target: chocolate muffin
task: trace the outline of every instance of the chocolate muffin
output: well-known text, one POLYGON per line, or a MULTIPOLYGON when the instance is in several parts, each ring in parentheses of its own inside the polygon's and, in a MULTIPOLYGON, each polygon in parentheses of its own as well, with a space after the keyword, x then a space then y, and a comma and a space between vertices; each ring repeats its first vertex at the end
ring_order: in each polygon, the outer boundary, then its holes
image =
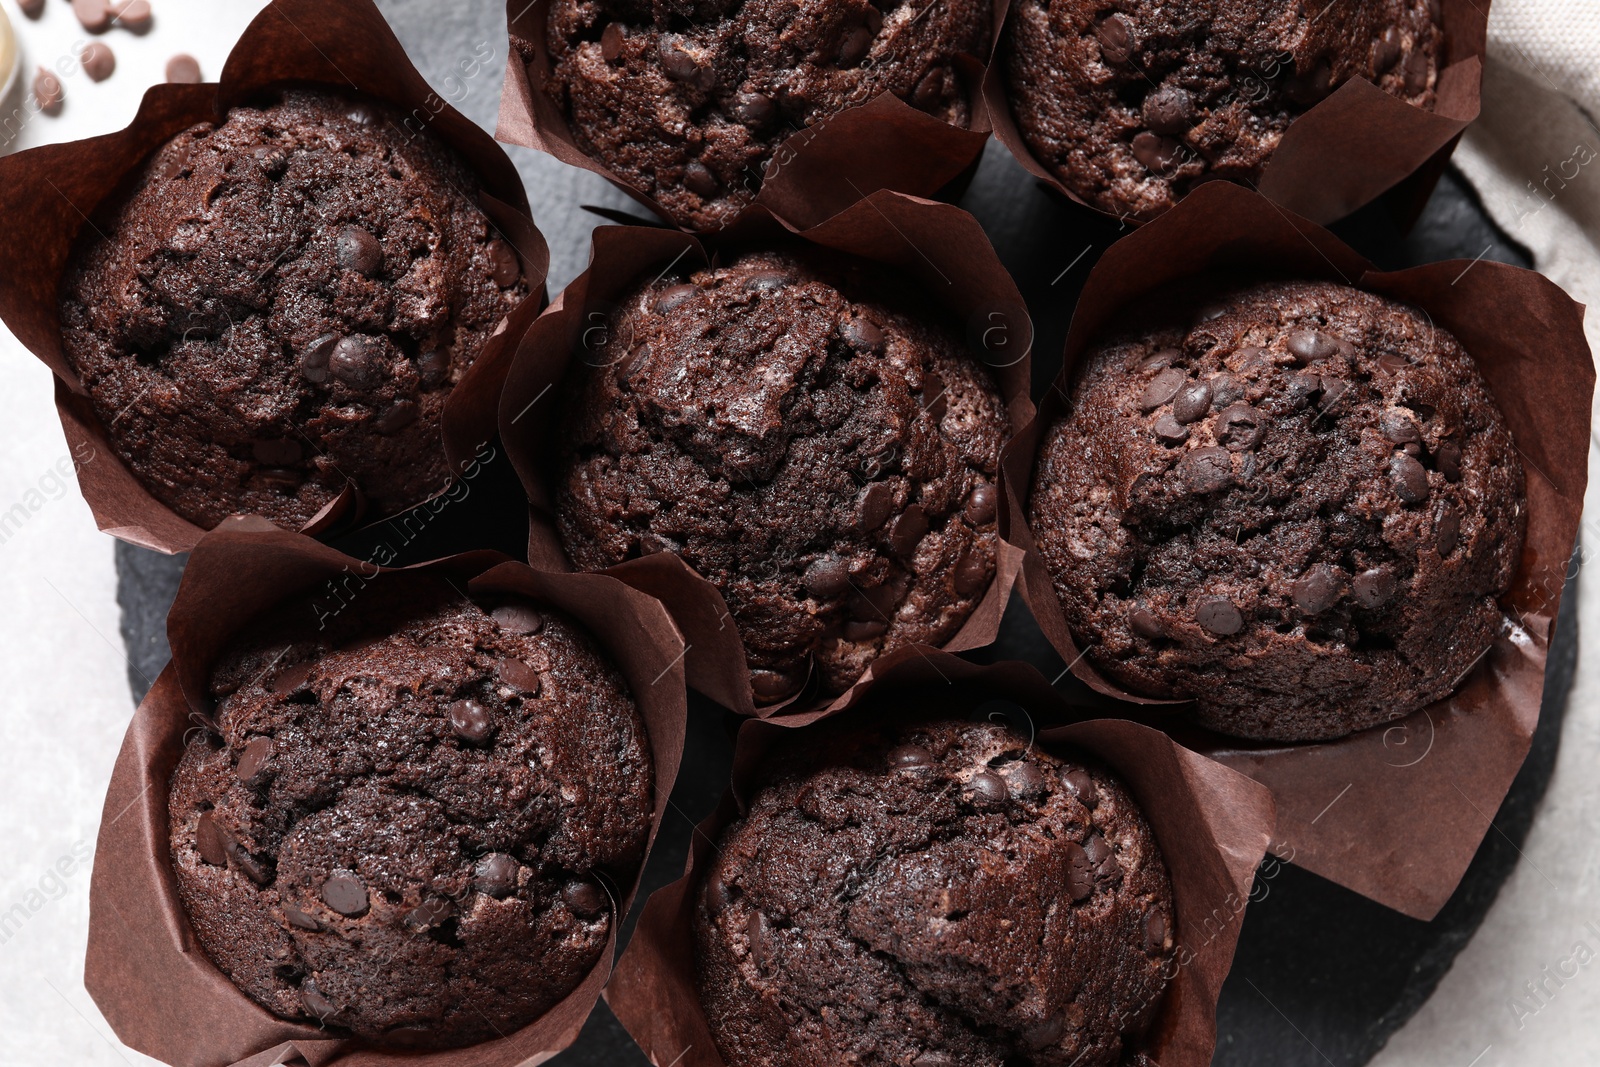
MULTIPOLYGON (((547 36, 550 71, 544 87, 564 114, 578 146, 626 183, 652 196, 675 221, 701 230, 722 226, 754 198, 777 149, 818 122, 887 92, 952 125, 966 127, 972 118, 968 95, 978 92, 957 58, 986 56, 992 35, 990 0, 888 0, 834 0, 801 6, 779 0, 753 0, 653 7, 619 0, 554 0, 549 7, 547 36)), ((532 46, 519 43, 526 61, 532 46)))
POLYGON ((578 625, 560 613, 517 602, 482 609, 432 580, 370 584, 320 631, 302 607, 295 625, 275 619, 234 644, 209 676, 215 718, 190 731, 170 789, 171 856, 180 898, 202 950, 245 994, 279 1016, 390 1045, 446 1048, 510 1033, 537 1018, 578 985, 600 959, 616 921, 616 900, 641 863, 653 813, 653 768, 644 725, 624 682, 578 625))
POLYGON ((1455 338, 1413 307, 1331 282, 1275 282, 1238 287, 1187 317, 1170 294, 1123 315, 1134 327, 1092 347, 1084 357, 1067 414, 1049 428, 1034 477, 1029 521, 1074 636, 1095 668, 1138 694, 1195 700, 1200 723, 1245 738, 1297 741, 1333 738, 1404 716, 1451 693, 1506 624, 1498 603, 1518 566, 1526 520, 1522 469, 1508 428, 1474 363, 1455 338))
POLYGON ((1160 1006, 1174 952, 1172 891, 1160 852, 1140 811, 1116 776, 1082 757, 1056 758, 992 723, 954 721, 896 728, 875 733, 832 731, 825 740, 775 764, 741 820, 726 828, 699 892, 694 919, 700 997, 713 1035, 729 1067, 830 1067, 835 1064, 1090 1067, 1142 1062, 1136 1047, 1160 1006))
POLYGON ((757 703, 775 703, 799 692, 811 677, 824 695, 846 690, 879 653, 910 643, 941 644, 953 636, 984 595, 995 572, 997 551, 995 475, 1009 414, 989 375, 956 334, 879 264, 760 251, 683 279, 660 277, 627 296, 608 322, 605 345, 587 356, 572 383, 557 480, 557 522, 567 551, 579 569, 596 570, 655 552, 673 552, 719 589, 744 642, 757 703))
POLYGON ((63 347, 118 455, 150 493, 180 516, 207 529, 232 513, 256 513, 290 528, 300 527, 352 483, 373 507, 386 515, 422 501, 447 485, 450 475, 442 446, 441 415, 447 398, 508 310, 529 293, 516 254, 475 202, 480 182, 467 165, 431 133, 407 133, 398 115, 376 103, 314 91, 289 91, 274 103, 232 109, 221 124, 201 123, 176 136, 149 159, 128 190, 86 228, 64 275, 60 301, 63 347))
POLYGON ((1418 107, 1432 108, 1444 49, 1439 0, 1277 0, 1217 0, 1177 4, 1143 0, 1017 0, 1005 28, 1005 72, 1014 119, 1031 153, 1083 201, 1115 214, 1147 219, 1171 207, 1194 185, 1217 176, 1255 186, 1290 122, 1351 78, 1361 78, 1418 107))

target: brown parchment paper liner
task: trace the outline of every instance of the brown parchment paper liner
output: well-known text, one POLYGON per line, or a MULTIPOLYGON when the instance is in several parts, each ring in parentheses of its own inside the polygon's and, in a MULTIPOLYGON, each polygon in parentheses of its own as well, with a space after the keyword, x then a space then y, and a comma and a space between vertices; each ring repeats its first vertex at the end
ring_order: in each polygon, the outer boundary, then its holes
MULTIPOLYGON (((482 179, 479 204, 500 233, 518 252, 531 294, 509 314, 447 399, 443 419, 444 446, 453 472, 466 471, 494 433, 494 415, 513 343, 544 304, 549 249, 532 220, 521 179, 500 145, 432 92, 370 0, 274 0, 253 20, 231 52, 218 84, 152 86, 131 124, 117 133, 34 149, 0 159, 0 316, 22 343, 54 372, 56 403, 81 488, 100 528, 123 540, 168 553, 192 549, 204 531, 157 500, 120 460, 62 350, 58 304, 59 283, 74 242, 100 205, 164 142, 196 123, 222 120, 231 107, 248 102, 267 87, 292 82, 369 95, 401 110, 408 133, 432 132, 457 151, 482 179)), ((350 485, 302 529, 314 535, 360 517, 360 493, 350 485)))
MULTIPOLYGON (((514 356, 500 408, 501 438, 530 498, 529 562, 536 567, 565 570, 572 568, 555 531, 552 487, 563 378, 581 362, 597 368, 616 361, 607 352, 606 319, 635 285, 665 271, 692 272, 725 255, 754 247, 814 245, 877 261, 916 280, 931 303, 965 326, 971 351, 988 366, 1007 405, 1013 431, 1030 421, 1035 410, 1028 396, 1032 326, 1021 296, 976 220, 960 208, 881 190, 820 225, 799 231, 758 205, 736 225, 712 238, 652 227, 602 227, 594 230, 591 262, 523 336, 514 356)), ((853 689, 833 699, 799 696, 756 709, 743 646, 719 591, 673 554, 661 553, 629 561, 603 571, 665 602, 686 637, 689 684, 725 706, 746 715, 799 714, 820 703, 839 709, 853 702, 853 689)), ((1022 559, 1020 551, 1001 540, 992 586, 961 628, 943 647, 954 652, 993 642, 1022 559)))
POLYGON ((1086 283, 1067 341, 1063 367, 1032 424, 1015 436, 1002 459, 1002 536, 1025 549, 1023 593, 1044 633, 1078 678, 1099 692, 1133 704, 1127 714, 1166 728, 1185 744, 1259 780, 1273 791, 1278 813, 1275 848, 1292 849, 1297 864, 1411 916, 1430 919, 1454 891, 1528 751, 1540 710, 1547 653, 1578 528, 1586 482, 1594 365, 1582 330, 1583 308, 1539 274, 1494 262, 1453 261, 1382 273, 1331 234, 1239 186, 1216 181, 1199 188, 1179 206, 1110 247, 1086 283), (1478 365, 1509 424, 1527 474, 1528 532, 1520 565, 1502 605, 1513 622, 1453 696, 1397 721, 1328 743, 1251 744, 1195 728, 1178 714, 1187 704, 1135 696, 1099 673, 1074 643, 1025 518, 1035 455, 1048 426, 1062 414, 1079 355, 1124 304, 1141 294, 1181 278, 1228 270, 1340 281, 1417 306, 1460 341, 1478 365))
MULTIPOLYGON (((1257 865, 1267 847, 1273 816, 1273 803, 1266 789, 1144 726, 1121 720, 1082 721, 1033 667, 1015 661, 981 667, 945 653, 931 652, 879 669, 867 704, 853 713, 863 725, 911 708, 920 716, 965 718, 986 701, 1000 699, 1020 704, 1029 714, 1037 742, 1047 749, 1068 744, 1095 754, 1124 779, 1151 825, 1168 867, 1174 890, 1176 951, 1169 987, 1144 1050, 1164 1067, 1207 1067, 1216 1039, 1215 1009, 1218 993, 1230 966, 1257 865)), ((777 746, 795 743, 788 729, 812 718, 745 722, 737 739, 730 788, 715 811, 698 825, 683 878, 651 894, 605 995, 609 1006, 654 1063, 694 1067, 725 1067, 704 1016, 696 989, 692 925, 696 886, 723 829, 743 813, 747 799, 761 783, 761 760, 777 746)))
MULTIPOLYGON (((1442 0, 1444 43, 1436 89, 1437 104, 1431 112, 1394 97, 1366 81, 1354 77, 1293 121, 1264 169, 1257 190, 1279 204, 1311 220, 1326 224, 1348 215, 1397 185, 1404 185, 1397 210, 1410 221, 1439 178, 1461 132, 1478 117, 1490 0, 1442 0)), ((1005 72, 1005 30, 985 79, 984 91, 994 132, 1026 171, 1066 197, 1103 214, 1120 217, 1082 199, 1032 154, 1017 125, 1009 103, 1005 72)), ((1121 221, 1140 223, 1140 219, 1130 216, 1121 221)))
MULTIPOLYGON (((959 56, 956 63, 968 88, 971 123, 965 130, 919 111, 887 92, 806 128, 781 145, 767 165, 754 203, 799 227, 823 221, 863 197, 883 188, 928 197, 962 178, 977 164, 991 131, 989 106, 983 87, 1010 0, 995 0, 989 54, 983 57, 959 56)), ((577 145, 565 115, 544 89, 551 67, 547 44, 549 0, 506 0, 511 45, 496 133, 499 140, 541 150, 564 162, 602 176, 654 213, 681 226, 650 194, 630 184, 577 145)))
MULTIPOLYGON (((623 673, 644 718, 655 765, 655 808, 649 843, 653 844, 680 763, 687 715, 680 636, 660 603, 604 575, 540 573, 488 550, 466 553, 396 572, 353 558, 255 517, 236 517, 202 538, 189 561, 168 625, 174 658, 136 712, 117 760, 106 800, 92 877, 85 985, 120 1039, 131 1047, 179 1067, 303 1064, 307 1067, 372 1067, 402 1063, 419 1067, 508 1067, 541 1063, 574 1040, 610 974, 618 923, 600 960, 582 983, 540 1019, 505 1037, 466 1048, 429 1053, 380 1051, 311 1026, 278 1019, 244 995, 209 961, 194 940, 176 890, 169 857, 167 796, 170 776, 181 755, 184 735, 213 710, 204 686, 209 666, 234 633, 276 604, 307 596, 307 624, 358 599, 365 585, 419 572, 444 578, 471 596, 517 595, 558 607, 581 621, 623 673)), ((637 876, 614 912, 625 916, 637 889, 637 876)))

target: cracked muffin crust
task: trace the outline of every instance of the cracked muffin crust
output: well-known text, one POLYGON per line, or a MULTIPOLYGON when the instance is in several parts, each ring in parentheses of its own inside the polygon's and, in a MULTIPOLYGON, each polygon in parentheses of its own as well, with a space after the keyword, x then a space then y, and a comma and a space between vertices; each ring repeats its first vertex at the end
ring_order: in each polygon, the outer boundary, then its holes
POLYGON ((994 478, 1009 416, 988 372, 917 294, 877 263, 763 251, 682 279, 662 277, 625 298, 607 326, 608 343, 570 383, 557 480, 557 524, 568 554, 580 569, 597 570, 654 552, 673 552, 720 590, 744 643, 757 704, 772 704, 799 693, 812 676, 827 696, 850 687, 879 653, 911 643, 941 644, 953 636, 984 595, 995 573, 998 542, 994 478))
POLYGON ((1496 598, 1507 590, 1519 563, 1526 518, 1522 468, 1507 426, 1474 363, 1456 340, 1413 307, 1331 282, 1281 282, 1245 286, 1200 307, 1158 297, 1123 321, 1152 323, 1102 341, 1085 354, 1067 413, 1047 432, 1034 477, 1028 519, 1074 637, 1096 669, 1138 694, 1197 700, 1199 722, 1228 735, 1284 741, 1329 739, 1401 717, 1451 693, 1507 624, 1496 598))
POLYGON ((182 517, 206 529, 238 511, 259 514, 291 529, 302 526, 352 482, 381 514, 398 512, 442 490, 450 479, 440 433, 444 403, 505 314, 529 293, 517 256, 475 202, 479 179, 433 134, 409 135, 389 108, 364 100, 296 89, 267 106, 234 108, 221 125, 199 124, 174 137, 151 158, 129 192, 87 230, 63 277, 60 305, 64 349, 117 453, 147 490, 182 517))
MULTIPOLYGON (((547 37, 551 69, 545 88, 563 113, 580 148, 624 181, 654 198, 675 221, 701 230, 724 226, 753 198, 780 147, 818 122, 888 91, 929 115, 963 128, 970 123, 969 87, 954 60, 961 55, 984 57, 992 40, 990 0, 832 0, 799 6, 782 0, 734 0, 647 4, 632 0, 555 0, 549 8, 547 37)), ((532 49, 520 44, 525 62, 532 49)))
POLYGON ((1219 177, 1255 186, 1290 122, 1348 80, 1359 77, 1416 106, 1432 109, 1444 49, 1439 0, 1211 0, 1179 4, 1142 0, 1018 0, 1008 19, 1003 59, 1012 111, 1022 137, 1035 157, 1081 199, 1110 213, 1147 219, 1169 208, 1199 182, 1219 177))
POLYGON ((630 885, 641 862, 653 811, 653 768, 643 721, 622 679, 579 626, 561 614, 515 600, 481 608, 430 579, 376 582, 318 633, 302 608, 290 623, 269 620, 233 644, 211 673, 214 721, 190 732, 170 787, 170 841, 179 896, 204 953, 245 993, 271 1012, 386 1045, 456 1047, 513 1032, 541 1015, 582 982, 605 950, 619 887, 630 885))
POLYGON ((800 750, 770 762, 743 818, 725 829, 698 890, 694 920, 699 992, 714 1037, 730 1067, 823 1067, 845 1062, 871 1067, 994 1067, 1022 1063, 1045 1067, 1089 1067, 1142 1062, 1136 1046, 1159 1008, 1174 950, 1172 891, 1164 863, 1147 823, 1119 779, 1093 761, 1041 752, 1023 737, 993 723, 949 721, 865 731, 832 728, 800 750))

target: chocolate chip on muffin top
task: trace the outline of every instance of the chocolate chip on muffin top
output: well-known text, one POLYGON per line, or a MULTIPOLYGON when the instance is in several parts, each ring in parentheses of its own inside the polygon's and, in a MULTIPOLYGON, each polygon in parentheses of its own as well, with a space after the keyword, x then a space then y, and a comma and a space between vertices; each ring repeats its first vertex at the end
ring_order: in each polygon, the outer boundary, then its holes
POLYGON ((151 158, 129 192, 88 227, 62 281, 61 314, 64 349, 121 459, 152 494, 184 518, 207 529, 234 512, 257 513, 290 528, 303 525, 352 483, 377 510, 389 514, 422 501, 449 482, 440 428, 445 401, 505 314, 529 292, 516 254, 475 202, 479 179, 432 133, 409 134, 387 106, 319 91, 295 90, 264 106, 234 108, 221 124, 202 123, 176 136, 151 158))
POLYGON ((1526 515, 1522 469, 1507 426, 1475 365, 1456 339, 1415 308, 1332 282, 1274 282, 1235 289, 1197 309, 1167 295, 1124 315, 1128 327, 1087 351, 1066 413, 1047 433, 1034 478, 1029 521, 1072 631, 1093 666, 1138 694, 1196 700, 1201 723, 1236 736, 1290 741, 1332 738, 1403 716, 1449 694, 1500 633, 1504 617, 1497 603, 1519 565, 1526 515))
POLYGON ((580 569, 599 569, 655 552, 675 552, 720 590, 744 643, 757 703, 774 703, 798 693, 811 677, 826 695, 848 688, 877 654, 913 642, 940 644, 952 637, 985 593, 997 568, 995 473, 1009 415, 986 370, 914 293, 901 292, 877 264, 754 252, 686 279, 660 278, 629 295, 609 320, 604 351, 592 353, 573 381, 557 484, 557 521, 566 549, 580 569))

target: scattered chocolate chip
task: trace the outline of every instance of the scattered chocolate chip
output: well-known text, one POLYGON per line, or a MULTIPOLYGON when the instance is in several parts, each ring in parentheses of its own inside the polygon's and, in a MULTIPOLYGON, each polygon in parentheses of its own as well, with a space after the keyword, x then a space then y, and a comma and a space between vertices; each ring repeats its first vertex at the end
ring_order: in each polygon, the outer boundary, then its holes
POLYGON ((440 385, 448 378, 450 366, 450 355, 442 349, 430 349, 417 357, 417 371, 423 386, 431 388, 440 385))
POLYGON ((321 896, 325 904, 334 911, 344 916, 354 918, 365 914, 369 907, 368 889, 354 872, 342 869, 333 871, 322 885, 321 896))
POLYGON ((379 373, 378 363, 381 357, 381 343, 375 338, 357 334, 344 337, 338 340, 328 357, 327 368, 334 377, 355 388, 368 388, 375 384, 379 373))
POLYGON ((383 249, 377 239, 366 229, 356 226, 346 226, 339 234, 336 241, 336 259, 342 269, 351 270, 369 276, 377 275, 383 264, 383 249))
POLYGON ((1411 418, 1399 412, 1386 410, 1379 418, 1379 428, 1384 439, 1392 445, 1402 445, 1407 443, 1420 442, 1422 438, 1420 430, 1411 418))
POLYGON ((974 526, 981 526, 993 521, 997 513, 998 491, 992 483, 981 483, 971 491, 964 510, 965 519, 974 526))
POLYGON ((769 292, 784 288, 790 281, 789 275, 781 270, 765 270, 753 272, 745 277, 744 288, 753 292, 769 292))
POLYGON ((894 520, 889 533, 890 544, 893 551, 902 556, 911 556, 930 527, 922 506, 918 504, 912 504, 894 520))
POLYGON ((1095 31, 1104 61, 1111 65, 1120 65, 1126 63, 1132 55, 1133 37, 1129 24, 1122 16, 1114 14, 1098 23, 1095 31))
POLYGON ((282 909, 286 918, 290 925, 303 930, 318 931, 322 929, 322 925, 313 917, 292 904, 283 903, 282 909))
POLYGON ((845 640, 853 642, 859 642, 872 640, 883 635, 888 630, 888 624, 880 619, 869 619, 867 620, 851 620, 845 623, 842 629, 842 635, 845 640))
POLYGON ((713 197, 721 186, 712 171, 699 161, 692 161, 685 167, 683 181, 685 188, 703 198, 713 197))
POLYGON ((1163 86, 1147 95, 1142 106, 1142 116, 1146 125, 1157 134, 1178 135, 1185 133, 1192 127, 1196 114, 1193 98, 1189 92, 1177 86, 1163 86))
POLYGON ((1243 617, 1238 607, 1232 602, 1224 598, 1211 598, 1200 603, 1195 611, 1195 619, 1205 629, 1218 636, 1229 636, 1237 633, 1243 628, 1243 617))
POLYGON ((1181 354, 1178 349, 1160 349, 1142 358, 1134 358, 1133 370, 1141 372, 1147 372, 1161 369, 1170 366, 1181 354))
POLYGON ((1320 411, 1326 414, 1333 414, 1341 401, 1350 393, 1351 385, 1347 380, 1323 377, 1322 382, 1322 398, 1318 406, 1320 411))
POLYGON ((199 84, 202 80, 202 72, 197 59, 187 54, 177 54, 170 58, 165 67, 165 81, 170 84, 199 84))
POLYGON ((71 0, 74 14, 84 29, 91 33, 101 33, 110 27, 112 17, 109 3, 105 0, 71 0))
POLYGON ((973 775, 968 784, 968 788, 972 791, 975 804, 987 807, 998 807, 1008 799, 1009 788, 1004 778, 990 770, 982 770, 973 775))
POLYGON ((756 704, 770 704, 779 702, 791 696, 799 689, 801 682, 799 677, 786 673, 768 670, 752 670, 751 675, 751 684, 756 704))
POLYGON ((1144 924, 1144 943, 1145 952, 1149 955, 1157 955, 1163 952, 1166 948, 1169 929, 1166 917, 1158 910, 1152 910, 1146 917, 1144 924))
POLYGON ((417 906, 406 912, 402 918, 403 925, 414 932, 422 932, 438 926, 455 914, 455 907, 451 901, 443 897, 429 897, 417 906))
POLYGON ((1287 397, 1296 409, 1306 406, 1321 388, 1321 381, 1318 375, 1309 371, 1299 371, 1289 377, 1286 391, 1287 397))
POLYGON ((263 776, 267 762, 274 753, 274 745, 271 738, 259 735, 248 742, 239 758, 235 769, 238 780, 247 787, 253 787, 259 784, 263 776))
POLYGON ((1406 56, 1402 68, 1405 92, 1409 95, 1417 95, 1423 93, 1428 87, 1430 71, 1430 64, 1427 54, 1418 48, 1406 56))
POLYGON ((1227 449, 1211 446, 1189 450, 1177 462, 1176 471, 1191 492, 1199 494, 1221 491, 1231 486, 1234 480, 1231 458, 1227 449))
POLYGON ((966 597, 975 595, 987 585, 990 574, 990 555, 975 545, 967 553, 956 567, 953 579, 954 588, 959 595, 966 597))
POLYGON ((655 314, 665 315, 685 304, 699 292, 699 288, 693 284, 680 283, 669 286, 657 295, 653 308, 655 314))
POLYGON ((1036 797, 1044 791, 1044 778, 1036 764, 1026 760, 1021 760, 1012 763, 1009 768, 1010 773, 1005 776, 1010 795, 1026 799, 1036 797))
POLYGON ((1165 631, 1157 615, 1146 606, 1137 604, 1128 611, 1127 617, 1130 628, 1136 634, 1149 640, 1157 640, 1165 637, 1165 631))
POLYGON ((824 556, 812 562, 806 571, 803 580, 808 593, 814 598, 826 598, 836 596, 850 588, 849 572, 847 564, 842 560, 833 556, 824 556))
POLYGON ((299 663, 287 666, 276 674, 270 686, 271 691, 277 696, 287 696, 295 692, 305 685, 312 671, 312 663, 299 663))
POLYGON ((1364 571, 1354 577, 1352 584, 1352 593, 1359 604, 1370 609, 1380 607, 1393 596, 1397 588, 1397 580, 1393 572, 1387 567, 1382 566, 1364 571))
POLYGON ((1291 596, 1296 606, 1306 614, 1318 614, 1332 607, 1341 597, 1343 586, 1343 577, 1340 571, 1324 563, 1318 563, 1309 568, 1303 575, 1290 584, 1291 596))
POLYGON ((260 165, 263 173, 269 178, 275 179, 281 176, 286 169, 289 159, 287 152, 274 145, 259 145, 251 150, 251 155, 260 165))
POLYGON ((609 63, 615 61, 622 54, 624 42, 624 32, 620 23, 612 22, 607 25, 601 35, 600 42, 600 48, 603 60, 609 63))
POLYGON ((872 353, 881 352, 884 346, 885 338, 882 329, 875 323, 859 314, 840 321, 840 335, 849 346, 859 351, 872 353))
POLYGON ((220 826, 212 813, 208 812, 200 815, 196 828, 196 847, 203 861, 213 866, 225 867, 231 840, 227 834, 220 826))
POLYGON ((1370 62, 1373 74, 1379 76, 1392 69, 1401 56, 1403 44, 1398 27, 1389 26, 1373 44, 1371 50, 1370 62))
POLYGON ((909 744, 897 745, 889 751, 886 758, 891 770, 921 770, 932 766, 934 762, 933 753, 923 745, 909 744))
POLYGON ((312 340, 302 351, 300 357, 300 367, 302 375, 308 380, 318 384, 327 380, 330 357, 341 339, 336 333, 326 333, 312 340))
POLYGON ((1212 407, 1221 410, 1240 400, 1245 394, 1245 384, 1237 377, 1229 373, 1220 373, 1210 380, 1212 391, 1212 407))
POLYGON ((52 72, 41 66, 37 71, 32 84, 32 90, 35 102, 43 113, 53 116, 59 114, 64 101, 64 91, 59 78, 52 72))
POLYGON ((1440 443, 1434 454, 1434 462, 1436 467, 1445 478, 1452 483, 1461 481, 1461 448, 1454 440, 1446 439, 1440 443))
POLYGON ((473 744, 481 743, 488 738, 493 728, 493 721, 488 709, 478 702, 470 699, 464 699, 453 702, 448 709, 449 720, 453 731, 458 738, 473 744))
POLYGON ((581 919, 593 919, 609 911, 610 899, 607 893, 599 886, 587 880, 574 880, 566 884, 562 890, 562 899, 570 910, 581 919))
POLYGON ((941 1050, 927 1050, 919 1053, 912 1063, 912 1067, 956 1067, 957 1060, 951 1053, 941 1050))
POLYGON ((504 288, 515 286, 522 276, 520 260, 515 250, 505 239, 493 238, 485 246, 485 251, 489 258, 492 277, 497 286, 504 288))
POLYGON ((861 496, 858 505, 861 531, 870 532, 882 526, 887 519, 893 505, 893 493, 889 486, 882 482, 874 482, 866 487, 861 496))
POLYGON ((1379 371, 1387 375, 1397 374, 1408 369, 1411 364, 1403 355, 1393 352, 1383 352, 1378 358, 1377 364, 1379 371))
POLYGON ((733 888, 727 882, 722 864, 716 863, 705 881, 704 890, 707 907, 714 914, 724 911, 732 904, 735 896, 733 888))
POLYGON ((931 110, 945 95, 948 82, 946 71, 941 68, 934 68, 925 73, 913 90, 912 99, 913 105, 922 110, 931 110))
POLYGON ((1429 495, 1429 487, 1426 470, 1416 458, 1402 452, 1394 454, 1390 461, 1390 472, 1396 493, 1405 503, 1418 503, 1426 500, 1429 495))
POLYGON ((1141 410, 1147 412, 1155 409, 1173 399, 1188 380, 1187 374, 1180 368, 1168 367, 1159 372, 1147 385, 1139 402, 1141 410))
POLYGON ((1092 831, 1084 841, 1083 848, 1088 860, 1095 868, 1097 876, 1104 878, 1111 874, 1118 866, 1113 849, 1100 832, 1092 831))
POLYGON ((758 909, 753 909, 747 920, 746 933, 749 955, 754 966, 760 967, 766 954, 768 925, 765 915, 758 909))
POLYGON ((865 58, 870 48, 874 35, 870 29, 864 25, 852 28, 844 37, 841 43, 838 55, 839 64, 843 67, 853 67, 865 58))
POLYGON ((497 606, 490 612, 491 616, 502 629, 519 634, 535 634, 543 627, 543 617, 538 611, 527 605, 518 603, 510 603, 497 606))
POLYGON ((1163 173, 1177 161, 1180 148, 1178 141, 1147 131, 1143 131, 1133 137, 1131 148, 1133 156, 1150 171, 1154 173, 1163 173))
POLYGON ((1063 770, 1060 775, 1062 781, 1067 790, 1083 804, 1085 808, 1092 810, 1098 806, 1098 791, 1092 778, 1086 770, 1074 767, 1063 770))
POLYGON ((1447 503, 1443 505, 1435 524, 1435 548, 1441 558, 1450 556, 1458 545, 1461 525, 1461 514, 1454 505, 1447 503))
POLYGON ((1183 443, 1187 440, 1190 434, 1188 427, 1183 425, 1169 412, 1164 412, 1158 417, 1153 426, 1153 431, 1156 437, 1164 444, 1170 447, 1174 447, 1183 443))
POLYGON ((1212 399, 1212 383, 1207 380, 1188 381, 1179 390, 1172 403, 1172 417, 1180 424, 1187 424, 1197 421, 1209 411, 1212 399))
POLYGON ((320 1023, 326 1022, 336 1016, 339 1010, 331 1001, 318 990, 313 980, 308 979, 301 985, 300 992, 301 1000, 307 1011, 320 1023))
POLYGON ((1066 889, 1073 902, 1080 902, 1092 895, 1095 883, 1093 866, 1082 846, 1070 841, 1063 848, 1066 864, 1066 889))
POLYGON ((484 855, 478 860, 474 872, 474 888, 479 892, 498 899, 508 896, 516 890, 519 865, 515 858, 507 854, 495 852, 484 855))
POLYGON ((301 460, 303 452, 300 442, 289 438, 255 440, 252 445, 252 454, 257 462, 268 466, 281 467, 293 465, 301 460))
POLYGON ((80 62, 84 71, 93 82, 103 82, 112 75, 116 66, 115 56, 109 46, 97 40, 86 45, 80 55, 80 62))
POLYGON ((1254 448, 1260 441, 1264 432, 1264 421, 1259 411, 1247 402, 1239 401, 1229 406, 1216 416, 1214 435, 1217 441, 1228 451, 1244 451, 1254 448))
POLYGON ((1290 334, 1287 340, 1287 347, 1290 353, 1298 362, 1305 364, 1324 359, 1337 354, 1340 349, 1335 339, 1319 331, 1313 330, 1301 330, 1290 334))
POLYGON ((416 403, 410 400, 400 400, 372 422, 374 430, 381 435, 391 435, 400 431, 415 422, 419 414, 419 409, 416 403))
POLYGON ((497 664, 497 676, 501 682, 521 692, 524 697, 537 696, 542 687, 542 679, 540 673, 533 667, 519 658, 507 657, 497 664))
POLYGON ((259 885, 264 885, 271 881, 271 871, 252 855, 238 842, 229 840, 226 844, 228 856, 235 867, 243 873, 252 881, 259 885))
POLYGON ((760 127, 769 123, 776 117, 777 111, 775 103, 770 96, 757 92, 740 92, 734 96, 731 105, 731 116, 737 121, 747 126, 760 127))
POLYGON ((662 64, 669 77, 707 92, 714 87, 716 78, 715 70, 686 48, 680 40, 668 37, 662 39, 658 48, 662 64))

